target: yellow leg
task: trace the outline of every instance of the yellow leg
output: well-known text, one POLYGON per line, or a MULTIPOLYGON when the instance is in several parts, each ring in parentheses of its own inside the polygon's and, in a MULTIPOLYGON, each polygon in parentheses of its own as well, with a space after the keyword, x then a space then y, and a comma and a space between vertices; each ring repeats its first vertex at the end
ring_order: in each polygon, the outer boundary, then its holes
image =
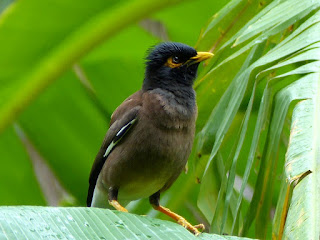
POLYGON ((108 202, 110 203, 109 204, 115 208, 116 210, 124 212, 128 212, 128 210, 122 206, 121 205, 117 200, 112 200, 108 202))
POLYGON ((197 236, 198 234, 199 236, 200 232, 198 229, 200 229, 202 232, 205 228, 206 227, 202 224, 199 224, 194 226, 189 223, 186 219, 179 215, 171 211, 171 210, 160 205, 159 206, 152 204, 153 208, 165 214, 175 220, 179 224, 181 225, 197 236))

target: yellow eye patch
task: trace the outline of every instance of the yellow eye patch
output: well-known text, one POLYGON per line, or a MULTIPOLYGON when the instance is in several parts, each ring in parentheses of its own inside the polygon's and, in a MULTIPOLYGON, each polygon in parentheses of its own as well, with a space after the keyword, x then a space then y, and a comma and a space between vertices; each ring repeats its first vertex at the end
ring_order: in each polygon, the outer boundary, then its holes
POLYGON ((169 59, 168 57, 167 63, 166 61, 165 66, 167 66, 171 68, 176 68, 181 66, 183 64, 181 63, 175 63, 174 64, 173 59, 171 56, 169 59))

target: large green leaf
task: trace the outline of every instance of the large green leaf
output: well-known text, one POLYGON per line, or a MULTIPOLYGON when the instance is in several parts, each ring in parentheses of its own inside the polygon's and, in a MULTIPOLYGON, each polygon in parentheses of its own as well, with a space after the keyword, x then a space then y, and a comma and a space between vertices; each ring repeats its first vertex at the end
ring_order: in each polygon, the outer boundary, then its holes
POLYGON ((308 239, 316 239, 319 235, 319 231, 318 227, 320 222, 318 211, 319 206, 317 202, 319 195, 318 185, 319 179, 319 170, 318 166, 319 154, 319 136, 318 125, 316 124, 320 117, 319 106, 320 106, 319 97, 320 88, 319 81, 320 72, 316 72, 307 75, 287 88, 283 90, 283 94, 287 94, 287 99, 305 98, 306 99, 298 103, 294 109, 292 119, 290 140, 286 156, 285 171, 285 178, 284 187, 281 193, 282 195, 279 202, 274 222, 274 234, 277 238, 284 237, 290 239, 294 239, 304 237, 308 239))
POLYGON ((226 240, 249 239, 229 236, 212 235, 203 233, 196 237, 181 226, 172 222, 164 221, 148 217, 115 211, 90 208, 61 208, 39 207, 0 207, 0 238, 9 240, 20 239, 101 239, 181 239, 226 240))

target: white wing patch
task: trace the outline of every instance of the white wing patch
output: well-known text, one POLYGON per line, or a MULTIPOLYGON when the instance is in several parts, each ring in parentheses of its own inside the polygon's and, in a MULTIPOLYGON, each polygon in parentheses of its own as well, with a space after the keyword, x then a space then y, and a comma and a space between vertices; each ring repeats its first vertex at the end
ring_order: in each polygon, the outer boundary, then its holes
POLYGON ((132 120, 121 128, 117 133, 116 135, 106 150, 104 155, 103 156, 104 158, 107 157, 117 144, 128 131, 133 125, 136 121, 138 119, 134 119, 132 120))
POLYGON ((103 157, 107 157, 116 144, 112 141, 111 143, 106 150, 105 155, 104 153, 103 157))

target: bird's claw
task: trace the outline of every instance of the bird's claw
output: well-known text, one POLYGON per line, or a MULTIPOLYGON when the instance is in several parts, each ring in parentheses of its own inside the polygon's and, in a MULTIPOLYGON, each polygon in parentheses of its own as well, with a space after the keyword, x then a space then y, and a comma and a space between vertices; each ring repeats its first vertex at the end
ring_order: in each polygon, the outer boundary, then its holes
POLYGON ((196 227, 194 228, 200 229, 201 232, 205 230, 205 228, 204 224, 198 224, 193 226, 196 227))
POLYGON ((176 222, 181 225, 185 228, 187 229, 191 232, 196 236, 198 236, 205 228, 206 227, 202 224, 199 224, 194 226, 190 224, 187 220, 182 217, 176 222))

